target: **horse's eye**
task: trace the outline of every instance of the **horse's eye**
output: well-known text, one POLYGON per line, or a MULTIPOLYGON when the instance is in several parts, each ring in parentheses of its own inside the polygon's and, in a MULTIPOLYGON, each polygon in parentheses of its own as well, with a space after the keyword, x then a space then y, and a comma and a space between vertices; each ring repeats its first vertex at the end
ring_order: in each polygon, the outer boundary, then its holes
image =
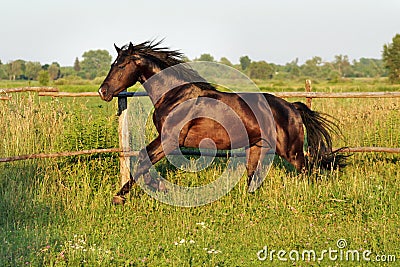
POLYGON ((119 65, 118 68, 120 69, 124 69, 126 65, 119 65))

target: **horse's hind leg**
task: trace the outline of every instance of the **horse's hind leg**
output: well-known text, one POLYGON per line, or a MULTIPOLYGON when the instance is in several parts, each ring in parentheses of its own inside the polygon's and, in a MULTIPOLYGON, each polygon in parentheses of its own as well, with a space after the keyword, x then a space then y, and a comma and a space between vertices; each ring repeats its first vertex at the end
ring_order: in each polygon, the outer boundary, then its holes
MULTIPOLYGON (((161 144, 161 140, 160 136, 154 140, 145 148, 140 151, 138 158, 138 166, 134 177, 131 176, 131 179, 123 185, 119 192, 114 196, 113 201, 114 204, 123 204, 125 200, 124 196, 129 192, 134 183, 138 180, 141 175, 147 174, 152 165, 162 159, 165 155, 165 149, 161 144)), ((151 183, 151 180, 145 179, 145 183, 147 184, 151 183)), ((169 152, 171 151, 166 151, 169 152)))
POLYGON ((261 148, 255 145, 253 145, 246 150, 246 156, 247 160, 246 164, 247 176, 248 176, 247 185, 249 186, 256 171, 259 163, 259 160, 261 152, 261 148))
POLYGON ((246 165, 248 180, 247 182, 249 191, 252 192, 256 190, 264 177, 261 177, 262 173, 262 165, 265 157, 270 148, 266 142, 262 140, 251 146, 246 150, 246 154, 247 160, 246 165))

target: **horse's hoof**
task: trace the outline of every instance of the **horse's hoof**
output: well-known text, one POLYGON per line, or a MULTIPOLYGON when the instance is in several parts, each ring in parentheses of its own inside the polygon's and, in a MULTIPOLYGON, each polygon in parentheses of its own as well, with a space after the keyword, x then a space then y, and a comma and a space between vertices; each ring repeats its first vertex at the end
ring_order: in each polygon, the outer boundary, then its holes
POLYGON ((125 201, 125 198, 121 196, 116 195, 116 196, 113 197, 113 201, 112 201, 114 205, 124 205, 125 201))

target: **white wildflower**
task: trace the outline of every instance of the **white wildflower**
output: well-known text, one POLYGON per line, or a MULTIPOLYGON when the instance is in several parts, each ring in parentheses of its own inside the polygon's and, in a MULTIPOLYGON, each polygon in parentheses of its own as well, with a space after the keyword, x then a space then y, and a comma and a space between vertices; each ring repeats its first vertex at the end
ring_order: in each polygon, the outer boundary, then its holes
POLYGON ((198 225, 202 227, 202 228, 206 228, 206 226, 205 222, 200 222, 195 224, 198 225))
POLYGON ((219 250, 211 249, 206 251, 208 252, 206 253, 211 254, 217 254, 222 252, 219 250))

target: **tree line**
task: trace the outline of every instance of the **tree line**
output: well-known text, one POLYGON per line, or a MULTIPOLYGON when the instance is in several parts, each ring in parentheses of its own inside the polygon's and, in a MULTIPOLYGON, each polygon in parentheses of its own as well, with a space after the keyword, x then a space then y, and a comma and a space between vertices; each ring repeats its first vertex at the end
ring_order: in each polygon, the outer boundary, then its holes
POLYGON ((56 62, 42 65, 40 62, 35 62, 20 60, 15 60, 5 64, 4 65, 0 59, 0 79, 17 80, 38 80, 41 84, 46 85, 51 81, 55 81, 62 78, 83 79, 91 80, 97 77, 105 76, 109 70, 112 57, 107 50, 90 50, 83 53, 83 60, 79 61, 78 57, 76 58, 73 66, 60 66, 60 64, 56 62))
POLYGON ((364 58, 357 60, 350 61, 347 55, 336 55, 333 62, 323 61, 321 57, 316 56, 310 59, 306 60, 303 64, 299 64, 299 60, 296 59, 284 65, 280 65, 272 63, 268 63, 264 60, 260 61, 252 61, 247 55, 240 57, 239 64, 232 64, 227 58, 223 57, 218 61, 214 60, 213 56, 209 54, 202 54, 199 58, 193 59, 196 61, 213 61, 228 65, 242 71, 252 79, 259 79, 263 80, 276 78, 277 79, 292 79, 300 77, 307 77, 317 79, 323 79, 335 81, 339 80, 340 78, 375 77, 384 77, 388 76, 388 72, 385 66, 384 60, 380 59, 364 58))
MULTIPOLYGON (((313 79, 324 79, 333 81, 337 81, 342 78, 361 77, 388 77, 391 82, 400 83, 400 34, 396 34, 392 39, 392 43, 386 44, 383 47, 382 59, 361 58, 357 60, 350 61, 347 55, 336 55, 333 61, 328 62, 317 56, 307 60, 302 64, 296 59, 283 65, 280 65, 263 61, 254 61, 246 55, 239 58, 239 64, 234 64, 224 56, 219 60, 215 60, 211 54, 204 53, 192 61, 202 61, 218 62, 235 68, 243 72, 252 79, 258 79, 262 80, 271 79, 292 79, 300 77, 307 77, 313 79)), ((38 80, 42 85, 63 78, 95 79, 97 77, 104 77, 109 70, 112 57, 107 50, 90 50, 83 53, 81 62, 77 57, 74 62, 73 66, 62 67, 56 62, 49 64, 42 65, 38 62, 33 62, 21 60, 17 60, 4 64, 0 61, 0 79, 19 80, 38 80)), ((185 57, 184 61, 191 61, 191 60, 185 57)))

